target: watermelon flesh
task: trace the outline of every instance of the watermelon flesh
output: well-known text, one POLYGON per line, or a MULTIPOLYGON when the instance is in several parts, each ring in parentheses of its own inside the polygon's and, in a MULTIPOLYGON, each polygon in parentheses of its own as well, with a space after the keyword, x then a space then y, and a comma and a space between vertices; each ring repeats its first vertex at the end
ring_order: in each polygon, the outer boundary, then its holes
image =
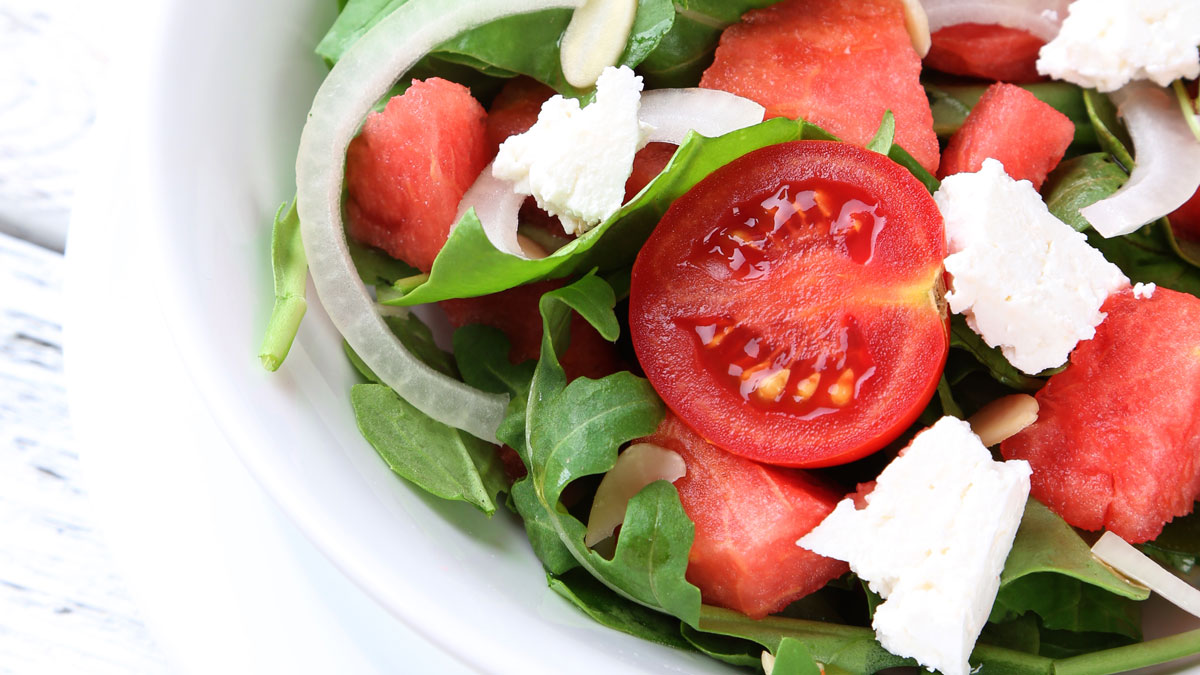
POLYGON ((1066 116, 1021 87, 1004 83, 998 83, 989 87, 967 117, 962 126, 949 140, 938 171, 939 179, 958 173, 979 171, 985 158, 994 158, 1002 163, 1007 174, 1015 180, 1028 180, 1039 190, 1047 175, 1061 160, 1074 137, 1074 124, 1066 116))
POLYGON ((1095 337, 1076 346, 1066 370, 1052 376, 1036 396, 1040 406, 1037 422, 1000 445, 1005 459, 1027 459, 1033 467, 1031 494, 1076 527, 1091 530, 1107 528, 1133 544, 1155 539, 1169 519, 1189 513, 1200 494, 1200 298, 1158 287, 1150 298, 1137 298, 1130 289, 1111 295, 1101 309, 1108 317, 1097 327, 1095 337))
POLYGON ((450 233, 461 198, 491 158, 486 135, 486 112, 465 87, 437 77, 423 81, 415 80, 404 94, 391 98, 382 112, 369 114, 360 134, 349 145, 346 158, 347 222, 349 235, 427 273, 450 233))
POLYGON ((847 563, 820 556, 797 546, 795 542, 823 520, 842 497, 842 492, 799 470, 767 466, 730 454, 705 441, 669 411, 654 434, 642 440, 679 453, 686 463, 687 474, 675 482, 684 510, 695 525, 695 537, 689 556, 687 579, 701 590, 703 601, 757 618, 782 610, 790 603, 817 590, 849 570, 847 563))
POLYGON ((767 107, 767 117, 803 118, 850 142, 864 147, 874 136, 886 110, 891 110, 896 120, 895 141, 932 173, 938 166, 939 148, 929 103, 919 79, 921 63, 906 29, 901 2, 889 0, 790 0, 749 12, 722 33, 713 64, 704 72, 699 86, 740 94, 767 107))
POLYGON ((1176 237, 1191 242, 1200 243, 1200 190, 1196 191, 1190 199, 1168 216, 1169 222, 1176 237))
POLYGON ((1035 68, 1039 52, 1045 41, 1023 30, 992 24, 964 23, 945 27, 931 34, 931 47, 923 62, 926 67, 952 74, 1013 83, 1027 83, 1043 80, 1035 68))

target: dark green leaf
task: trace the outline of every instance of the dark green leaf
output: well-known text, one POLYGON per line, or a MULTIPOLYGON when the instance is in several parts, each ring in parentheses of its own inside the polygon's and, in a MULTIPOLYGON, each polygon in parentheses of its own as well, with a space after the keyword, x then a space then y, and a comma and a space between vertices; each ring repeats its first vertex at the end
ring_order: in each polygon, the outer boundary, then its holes
POLYGON ((1025 512, 1001 576, 1001 590, 1025 576, 1038 573, 1053 573, 1070 577, 1108 592, 1136 600, 1145 600, 1149 593, 1145 588, 1131 584, 1094 558, 1087 543, 1065 521, 1036 499, 1030 498, 1027 502, 1025 512))
POLYGON ((756 668, 760 666, 763 647, 757 643, 739 638, 700 631, 682 623, 681 628, 682 635, 694 648, 711 657, 733 665, 743 667, 756 668))
POLYGON ((1000 383, 1017 390, 1029 393, 1035 392, 1043 386, 1044 381, 1036 377, 1028 376, 1010 364, 999 349, 988 346, 976 332, 971 329, 962 315, 953 315, 951 319, 951 327, 950 346, 967 352, 986 368, 991 376, 1000 383))
POLYGON ((479 389, 494 393, 504 393, 516 397, 526 392, 533 373, 534 361, 529 361, 515 365, 509 361, 510 341, 498 328, 473 324, 464 326, 455 331, 453 338, 454 355, 464 382, 479 389))
POLYGON ((1165 526, 1161 534, 1152 541, 1140 546, 1144 552, 1186 573, 1191 571, 1200 555, 1200 511, 1193 511, 1190 515, 1175 518, 1165 526))
POLYGON ((1132 171, 1135 164, 1128 148, 1132 147, 1132 142, 1123 124, 1118 120, 1116 109, 1107 95, 1089 89, 1082 92, 1087 114, 1092 124, 1101 147, 1123 165, 1127 171, 1132 171))
POLYGON ((1179 257, 1171 245, 1170 227, 1165 218, 1146 225, 1133 233, 1120 237, 1104 238, 1093 230, 1087 232, 1089 243, 1103 253, 1106 259, 1118 266, 1132 281, 1147 283, 1152 282, 1159 286, 1200 296, 1200 270, 1179 257))
POLYGON ((1063 161, 1049 176, 1042 190, 1047 207, 1052 214, 1078 231, 1085 231, 1091 227, 1079 210, 1112 195, 1129 178, 1124 170, 1106 153, 1091 153, 1063 161))
POLYGON ((468 502, 490 516, 495 510, 494 496, 507 488, 502 465, 493 446, 466 433, 433 420, 406 402, 388 387, 377 384, 356 384, 351 389, 351 401, 358 426, 363 436, 376 450, 394 472, 433 495, 446 499, 468 502))
POLYGON ((676 15, 673 0, 639 0, 637 13, 626 48, 618 62, 632 67, 642 63, 650 53, 654 51, 674 25, 676 15))
POLYGON ((681 634, 679 620, 630 601, 618 595, 583 570, 576 569, 561 575, 548 575, 549 586, 557 593, 570 601, 595 620, 603 625, 652 642, 686 650, 693 649, 693 645, 681 634))
POLYGON ((999 623, 990 622, 985 625, 980 635, 979 642, 990 645, 1032 654, 1040 654, 1040 630, 1036 616, 1032 614, 1027 614, 1016 619, 999 623))
POLYGON ((1043 628, 1040 633, 1039 644, 1039 654, 1053 659, 1063 659, 1081 655, 1093 653, 1111 648, 1134 644, 1139 640, 1123 635, 1099 632, 1079 632, 1063 630, 1053 630, 1043 628))
POLYGON ((1047 629, 1077 632, 1098 632, 1123 635, 1133 640, 1141 639, 1140 618, 1140 606, 1137 601, 1117 595, 1101 588, 1060 573, 1042 572, 1026 575, 1007 582, 998 594, 990 616, 991 621, 1007 621, 1029 612, 1036 614, 1047 629))
POLYGON ((274 305, 260 349, 260 360, 264 368, 270 371, 276 371, 285 359, 294 340, 307 307, 305 298, 308 273, 307 261, 300 232, 300 224, 295 200, 289 205, 281 205, 275 216, 272 230, 271 251, 271 262, 274 284, 274 305))
POLYGON ((364 284, 371 286, 389 286, 398 280, 418 274, 419 270, 405 263, 390 256, 378 249, 361 244, 351 237, 346 237, 349 250, 357 271, 364 284))

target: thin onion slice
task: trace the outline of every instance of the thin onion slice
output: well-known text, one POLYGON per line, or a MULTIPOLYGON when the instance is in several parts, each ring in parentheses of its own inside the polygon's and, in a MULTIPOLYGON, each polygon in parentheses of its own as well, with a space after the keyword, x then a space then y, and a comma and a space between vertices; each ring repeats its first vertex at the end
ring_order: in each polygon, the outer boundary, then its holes
POLYGON ((1045 41, 1053 39, 1058 33, 1063 20, 1066 16, 1070 0, 922 0, 928 21, 929 31, 934 32, 946 27, 963 23, 997 24, 1026 31, 1045 41))
POLYGON ((1189 199, 1200 186, 1200 143, 1193 135, 1180 113, 1177 103, 1166 90, 1148 82, 1140 81, 1129 84, 1110 95, 1127 126, 1134 145, 1136 165, 1128 181, 1114 194, 1080 210, 1080 214, 1104 237, 1113 237, 1131 233, 1148 223, 1169 214, 1189 199))
POLYGON ((584 544, 591 547, 609 537, 624 520, 629 500, 648 485, 658 480, 673 482, 686 474, 686 464, 679 454, 649 443, 639 443, 631 446, 621 453, 613 467, 606 473, 597 489, 589 515, 584 544))
MULTIPOLYGON (((664 142, 681 144, 689 131, 694 130, 705 136, 715 137, 761 122, 765 113, 765 107, 748 99, 724 91, 695 88, 653 90, 642 95, 638 120, 652 127, 646 142, 664 142)), ((514 192, 514 183, 494 177, 490 163, 464 196, 458 208, 458 218, 473 207, 489 240, 500 251, 519 257, 531 258, 520 245, 517 232, 519 209, 526 195, 514 192)))
POLYGON ((1200 617, 1200 590, 1181 579, 1159 565, 1119 536, 1111 532, 1105 532, 1091 549, 1094 556, 1123 575, 1145 586, 1162 597, 1195 616, 1200 617))
POLYGON ((681 88, 653 90, 642 94, 639 120, 653 127, 648 141, 681 144, 689 131, 693 130, 704 136, 715 137, 762 122, 766 111, 762 105, 743 97, 725 91, 697 88, 681 88))
POLYGON ((375 304, 357 274, 347 246, 342 220, 341 201, 347 147, 374 103, 423 56, 443 42, 467 30, 502 17, 554 8, 576 8, 579 0, 478 0, 450 2, 443 0, 409 0, 373 28, 345 53, 319 88, 301 136, 296 166, 298 202, 304 245, 318 296, 335 326, 362 360, 390 387, 430 417, 492 442, 507 405, 506 396, 483 392, 437 372, 412 355, 390 331, 375 309, 375 304))

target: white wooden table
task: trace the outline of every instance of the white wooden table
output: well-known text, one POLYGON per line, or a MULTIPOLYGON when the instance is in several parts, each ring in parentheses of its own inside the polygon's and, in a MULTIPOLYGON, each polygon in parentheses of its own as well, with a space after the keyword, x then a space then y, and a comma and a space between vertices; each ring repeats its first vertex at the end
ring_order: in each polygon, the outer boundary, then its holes
POLYGON ((83 139, 95 116, 96 89, 106 66, 106 29, 115 3, 92 0, 0 0, 0 673, 159 673, 171 670, 142 623, 90 516, 88 497, 67 415, 61 341, 63 249, 83 139))

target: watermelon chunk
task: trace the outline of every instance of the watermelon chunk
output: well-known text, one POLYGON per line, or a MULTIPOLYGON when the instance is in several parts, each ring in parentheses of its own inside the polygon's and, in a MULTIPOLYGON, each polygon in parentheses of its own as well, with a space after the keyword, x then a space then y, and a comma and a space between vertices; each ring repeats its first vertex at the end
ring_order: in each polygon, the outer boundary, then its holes
POLYGON ((1013 83, 1035 82, 1043 79, 1036 70, 1036 63, 1039 52, 1045 41, 1025 31, 994 24, 963 23, 942 28, 931 35, 931 47, 924 60, 924 66, 947 73, 1013 83))
POLYGON ((979 171, 985 158, 994 158, 1002 163, 1007 174, 1015 180, 1028 180, 1039 190, 1047 175, 1061 160, 1074 137, 1074 126, 1070 119, 1023 88, 1005 83, 997 83, 988 88, 968 116, 961 127, 951 138, 942 157, 938 173, 939 178, 958 173, 979 171))
POLYGON ((1187 241, 1200 243, 1200 190, 1196 191, 1190 199, 1168 216, 1169 222, 1176 237, 1187 241))
POLYGON ((628 179, 625 186, 625 200, 629 201, 660 173, 672 157, 678 146, 670 143, 654 142, 648 144, 635 154, 631 175, 628 179))
POLYGON ((939 149, 929 103, 919 79, 921 63, 905 27, 902 3, 890 0, 788 0, 766 8, 750 11, 722 33, 713 63, 703 74, 700 86, 736 93, 766 106, 768 117, 784 116, 813 122, 846 141, 863 146, 871 140, 886 110, 892 110, 896 123, 895 140, 932 173, 937 168, 939 149))
POLYGON ((438 78, 414 82, 404 94, 392 98, 381 113, 369 114, 358 137, 350 143, 346 159, 348 233, 357 240, 381 249, 427 273, 450 233, 461 198, 490 159, 485 130, 485 112, 466 87, 438 78))
POLYGON ((1200 492, 1200 298, 1158 287, 1150 298, 1137 298, 1131 289, 1110 296, 1101 309, 1108 314, 1092 340, 1081 342, 1072 353, 1068 368, 1050 378, 1045 387, 1035 395, 1041 407, 1036 423, 1000 445, 1005 459, 1027 459, 1033 467, 1032 494, 1074 526, 1089 530, 1107 528, 1133 544, 1154 539, 1171 518, 1190 513, 1200 492))
POLYGON ((704 602, 744 613, 751 618, 761 618, 818 589, 848 571, 848 564, 820 556, 794 543, 824 519, 842 497, 842 492, 799 470, 767 466, 730 454, 708 443, 670 412, 654 434, 643 440, 680 453, 686 464, 687 474, 675 482, 684 509, 695 525, 695 537, 689 556, 687 579, 700 588, 704 602))
POLYGON ((489 108, 486 125, 488 140, 493 155, 500 144, 510 136, 526 132, 536 122, 542 104, 556 93, 553 89, 531 78, 520 76, 509 80, 499 92, 489 108))

